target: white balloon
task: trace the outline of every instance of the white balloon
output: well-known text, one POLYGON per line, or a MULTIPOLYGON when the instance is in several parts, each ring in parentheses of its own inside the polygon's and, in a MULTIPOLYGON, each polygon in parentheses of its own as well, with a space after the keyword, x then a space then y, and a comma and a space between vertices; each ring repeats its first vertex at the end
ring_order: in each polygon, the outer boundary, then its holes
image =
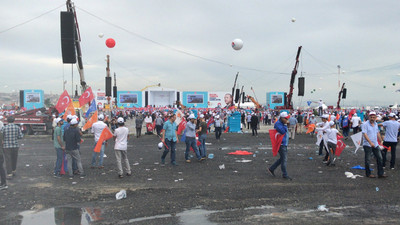
POLYGON ((291 21, 291 22, 295 22, 296 20, 296 18, 292 18, 291 21))
POLYGON ((163 143, 161 142, 158 143, 158 148, 161 149, 163 148, 163 143))
POLYGON ((104 34, 103 33, 99 33, 98 36, 99 38, 103 38, 104 36, 104 34))
POLYGON ((243 41, 240 39, 235 39, 231 42, 233 43, 231 44, 233 49, 236 50, 240 50, 243 46, 243 41))

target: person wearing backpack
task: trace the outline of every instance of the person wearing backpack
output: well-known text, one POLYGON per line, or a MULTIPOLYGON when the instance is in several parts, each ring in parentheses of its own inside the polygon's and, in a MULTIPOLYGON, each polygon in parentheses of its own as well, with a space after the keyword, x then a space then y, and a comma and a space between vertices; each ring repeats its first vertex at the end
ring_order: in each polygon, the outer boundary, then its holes
POLYGON ((347 114, 345 115, 344 116, 344 117, 341 122, 341 125, 343 132, 344 137, 347 139, 349 134, 350 126, 349 127, 350 121, 347 114))

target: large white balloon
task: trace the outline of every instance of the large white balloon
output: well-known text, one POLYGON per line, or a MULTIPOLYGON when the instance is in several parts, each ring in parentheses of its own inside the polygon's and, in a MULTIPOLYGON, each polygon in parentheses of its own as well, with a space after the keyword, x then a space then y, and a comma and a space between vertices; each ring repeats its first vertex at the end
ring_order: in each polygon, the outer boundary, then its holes
POLYGON ((232 42, 232 48, 235 50, 240 50, 243 46, 243 41, 240 39, 234 39, 232 42))
POLYGON ((103 33, 99 33, 98 36, 99 38, 103 38, 104 34, 103 33))

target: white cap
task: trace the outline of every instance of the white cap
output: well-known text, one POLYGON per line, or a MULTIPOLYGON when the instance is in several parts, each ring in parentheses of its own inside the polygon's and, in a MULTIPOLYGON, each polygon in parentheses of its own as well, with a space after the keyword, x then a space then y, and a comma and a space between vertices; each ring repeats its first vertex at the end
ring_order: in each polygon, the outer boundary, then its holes
POLYGON ((391 113, 387 116, 390 117, 395 118, 397 116, 393 113, 391 113))
POLYGON ((288 119, 290 117, 287 112, 283 111, 285 112, 281 112, 280 115, 280 117, 287 118, 288 119))
POLYGON ((73 119, 72 115, 68 114, 70 115, 67 115, 67 119, 73 119))
POLYGON ((125 122, 123 118, 121 117, 120 116, 117 120, 118 124, 119 122, 120 124, 125 122))
POLYGON ((56 118, 55 121, 57 124, 63 119, 60 118, 56 118))
POLYGON ((330 121, 329 124, 330 126, 334 126, 332 125, 336 124, 332 121, 330 121))
POLYGON ((101 115, 98 115, 98 120, 103 120, 104 119, 104 115, 103 114, 99 114, 101 115))
POLYGON ((322 118, 327 119, 330 117, 326 114, 325 114, 321 116, 322 118))
POLYGON ((78 121, 76 119, 72 119, 70 123, 72 125, 78 124, 78 121))
POLYGON ((188 118, 191 119, 195 119, 195 118, 194 114, 190 114, 188 118))
POLYGON ((204 114, 202 114, 201 113, 200 118, 204 118, 204 114))
POLYGON ((216 115, 217 120, 220 116, 218 115, 216 115))
POLYGON ((376 112, 372 111, 368 114, 371 115, 376 115, 376 112))

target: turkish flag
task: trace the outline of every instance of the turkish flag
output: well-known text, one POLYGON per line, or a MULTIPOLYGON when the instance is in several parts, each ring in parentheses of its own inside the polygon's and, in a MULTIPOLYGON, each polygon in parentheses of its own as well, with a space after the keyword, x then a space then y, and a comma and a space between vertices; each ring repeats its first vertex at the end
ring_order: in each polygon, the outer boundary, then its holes
POLYGON ((81 107, 86 104, 90 102, 94 99, 94 97, 91 87, 90 87, 86 89, 84 93, 80 96, 79 101, 79 103, 81 107))
POLYGON ((269 129, 270 140, 271 138, 272 150, 273 156, 276 156, 278 152, 283 139, 284 135, 280 134, 276 129, 271 129, 270 131, 269 129))
POLYGON ((83 131, 86 130, 92 126, 92 124, 98 121, 98 113, 96 110, 95 112, 91 117, 86 123, 83 127, 82 129, 83 131))
POLYGON ((228 125, 224 132, 225 133, 227 133, 229 131, 229 127, 228 125))
POLYGON ((102 132, 98 141, 94 149, 94 153, 95 152, 99 153, 101 149, 101 147, 104 141, 105 141, 112 138, 113 136, 112 132, 106 127, 105 127, 102 132))
POLYGON ((348 118, 351 119, 354 114, 356 114, 356 109, 352 109, 349 114, 348 118))
POLYGON ((336 156, 340 156, 340 155, 346 146, 346 145, 340 138, 337 142, 335 154, 336 156))
POLYGON ((72 103, 72 101, 67 91, 65 89, 64 91, 61 95, 57 103, 55 108, 56 108, 59 113, 63 112, 68 106, 71 101, 72 103))
POLYGON ((185 118, 184 117, 178 126, 177 134, 180 135, 181 135, 184 130, 185 130, 186 126, 187 123, 185 118))

